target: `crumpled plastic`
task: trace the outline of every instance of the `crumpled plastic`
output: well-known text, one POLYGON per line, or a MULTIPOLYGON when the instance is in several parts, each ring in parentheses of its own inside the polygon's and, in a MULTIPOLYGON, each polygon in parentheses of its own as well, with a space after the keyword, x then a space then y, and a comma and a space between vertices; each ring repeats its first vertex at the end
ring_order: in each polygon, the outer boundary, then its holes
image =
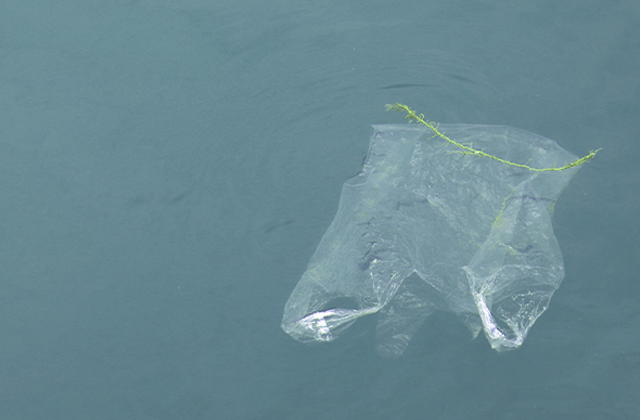
MULTIPOLYGON (((413 336, 434 310, 453 311, 476 337, 482 329, 492 348, 499 351, 517 348, 523 343, 531 327, 548 306, 552 295, 564 278, 563 258, 554 234, 551 221, 554 203, 579 167, 559 171, 537 172, 465 153, 421 125, 376 125, 362 171, 344 184, 337 213, 285 306, 281 328, 301 343, 333 341, 360 317, 377 313, 376 345, 379 355, 394 358, 401 356, 413 336)), ((458 142, 506 160, 538 168, 561 167, 577 158, 553 141, 523 130, 502 126, 457 124, 440 124, 439 130, 458 142)))

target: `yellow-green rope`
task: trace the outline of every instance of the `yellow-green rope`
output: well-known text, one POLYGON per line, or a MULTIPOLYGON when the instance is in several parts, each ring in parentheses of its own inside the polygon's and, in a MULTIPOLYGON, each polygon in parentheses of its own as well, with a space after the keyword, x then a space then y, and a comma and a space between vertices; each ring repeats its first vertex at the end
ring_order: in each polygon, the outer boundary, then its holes
POLYGON ((424 120, 424 114, 417 114, 409 107, 399 103, 392 105, 387 105, 387 110, 404 111, 408 114, 404 118, 422 123, 434 132, 435 135, 460 148, 463 154, 468 154, 492 159, 508 165, 527 169, 533 171, 539 172, 548 171, 560 171, 578 166, 591 159, 595 156, 600 149, 590 151, 589 154, 570 163, 561 167, 537 168, 533 168, 524 164, 520 164, 505 160, 493 155, 488 154, 480 150, 476 150, 469 146, 466 146, 451 139, 438 130, 438 125, 434 122, 424 120))

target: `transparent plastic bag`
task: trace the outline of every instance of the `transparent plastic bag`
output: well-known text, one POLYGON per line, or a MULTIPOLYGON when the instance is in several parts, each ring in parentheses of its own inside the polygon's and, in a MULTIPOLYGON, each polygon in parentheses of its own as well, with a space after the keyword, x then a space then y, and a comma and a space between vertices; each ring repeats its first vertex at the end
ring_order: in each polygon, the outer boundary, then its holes
POLYGON ((378 312, 376 336, 378 354, 388 357, 399 357, 430 313, 437 309, 455 312, 475 336, 483 329, 491 347, 500 351, 519 347, 537 318, 547 309, 551 297, 564 278, 563 258, 552 229, 551 216, 555 201, 578 168, 576 157, 551 140, 526 131, 504 126, 441 124, 435 132, 423 125, 376 125, 362 172, 344 184, 337 213, 286 304, 282 324, 284 331, 300 342, 324 342, 333 340, 360 317, 378 312), (507 161, 538 168, 570 166, 562 170, 537 171, 502 163, 507 161), (454 144, 500 160, 475 156, 454 144))

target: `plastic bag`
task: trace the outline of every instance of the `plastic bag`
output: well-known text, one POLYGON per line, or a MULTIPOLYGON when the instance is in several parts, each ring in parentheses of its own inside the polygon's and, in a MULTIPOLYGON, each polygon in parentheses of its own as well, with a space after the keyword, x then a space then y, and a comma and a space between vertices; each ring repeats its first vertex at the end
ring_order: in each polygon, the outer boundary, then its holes
POLYGON ((483 330, 492 348, 501 351, 519 347, 537 318, 547 309, 551 297, 564 278, 563 258, 552 229, 551 218, 554 202, 582 162, 553 141, 523 130, 503 126, 443 124, 435 132, 422 125, 376 125, 362 172, 344 184, 337 213, 285 306, 282 329, 300 342, 331 342, 360 317, 378 312, 376 344, 379 355, 395 358, 403 353, 413 335, 435 309, 455 312, 475 337, 483 330), (450 143, 505 161, 473 156, 450 143), (558 168, 572 162, 566 169, 538 172, 525 168, 558 168), (507 162, 521 162, 521 167, 503 164, 507 162))

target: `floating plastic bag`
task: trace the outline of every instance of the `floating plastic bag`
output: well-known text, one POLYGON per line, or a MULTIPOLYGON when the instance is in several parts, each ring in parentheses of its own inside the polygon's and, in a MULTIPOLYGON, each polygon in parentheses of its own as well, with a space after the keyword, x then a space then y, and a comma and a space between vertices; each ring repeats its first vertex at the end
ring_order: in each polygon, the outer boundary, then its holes
POLYGON ((405 107, 422 125, 376 125, 362 172, 344 184, 337 213, 286 304, 282 324, 284 331, 300 342, 330 342, 362 316, 378 313, 376 336, 378 354, 389 357, 399 357, 428 315, 437 309, 455 312, 476 337, 482 329, 491 346, 498 351, 519 348, 537 318, 547 309, 551 297, 564 278, 563 258, 552 229, 551 215, 555 201, 581 164, 596 153, 580 159, 560 147, 556 142, 523 130, 501 126, 454 124, 431 125, 405 107), (537 172, 531 168, 552 168, 537 172))

